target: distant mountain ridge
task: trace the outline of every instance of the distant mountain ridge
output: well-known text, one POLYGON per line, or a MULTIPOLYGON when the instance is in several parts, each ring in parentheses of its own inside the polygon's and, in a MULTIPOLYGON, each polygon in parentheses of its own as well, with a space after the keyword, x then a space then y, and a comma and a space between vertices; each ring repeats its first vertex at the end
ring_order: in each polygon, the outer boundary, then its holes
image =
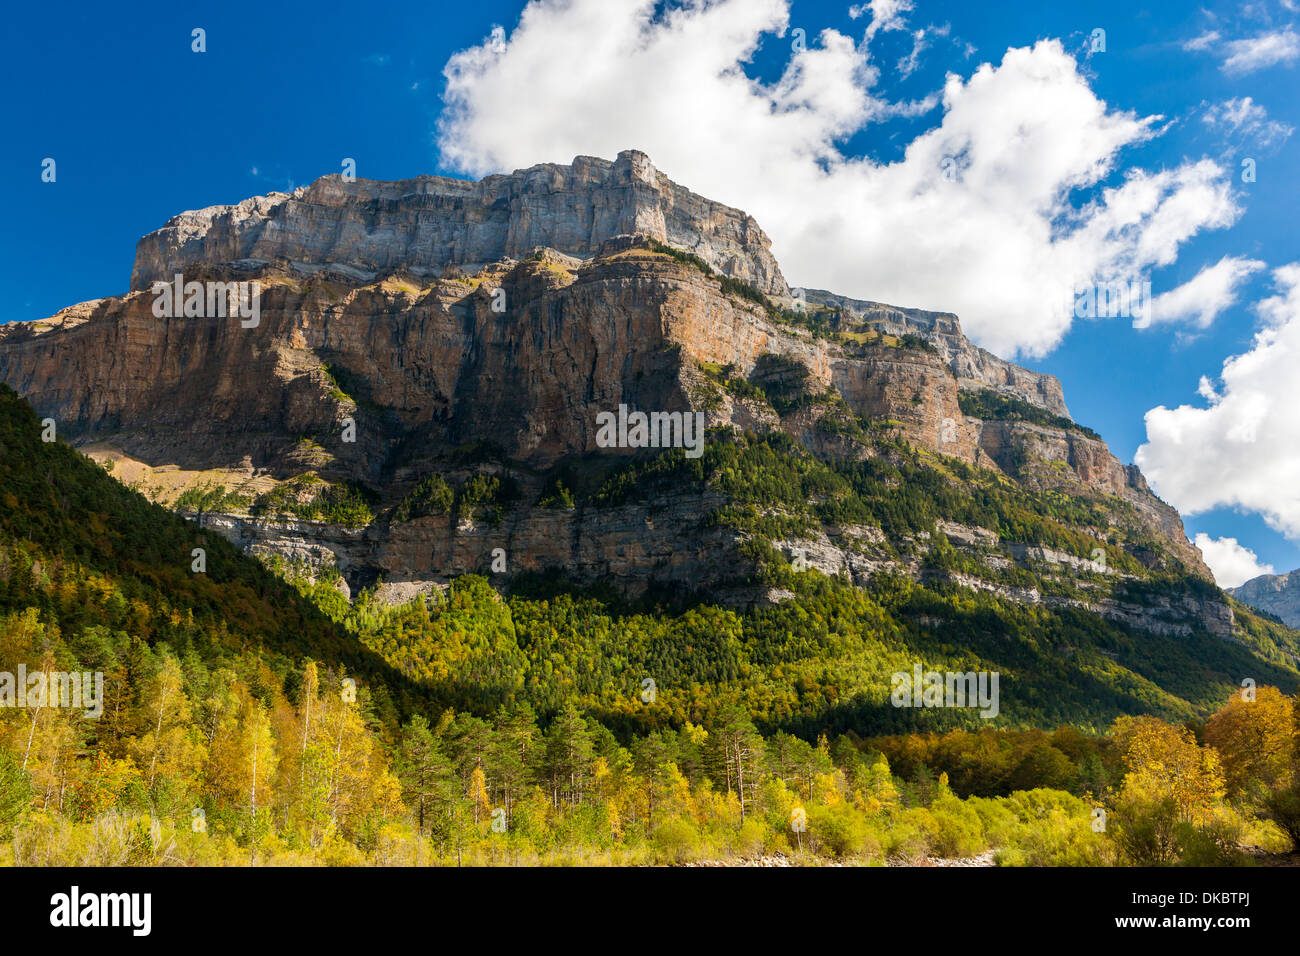
POLYGON ((1242 602, 1272 614, 1292 627, 1300 628, 1300 568, 1284 574, 1261 575, 1250 580, 1238 587, 1225 590, 1242 602))

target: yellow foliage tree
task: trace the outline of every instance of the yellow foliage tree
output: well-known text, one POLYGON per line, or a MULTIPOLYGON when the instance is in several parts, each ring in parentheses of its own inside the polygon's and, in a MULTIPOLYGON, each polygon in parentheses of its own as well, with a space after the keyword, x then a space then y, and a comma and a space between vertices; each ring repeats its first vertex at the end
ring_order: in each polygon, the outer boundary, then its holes
POLYGON ((1162 794, 1172 798, 1181 819, 1195 823, 1205 822, 1212 818, 1215 806, 1224 796, 1225 784, 1217 751, 1210 749, 1201 749, 1188 729, 1170 725, 1156 717, 1146 716, 1117 718, 1113 728, 1113 736, 1128 772, 1124 779, 1124 790, 1136 794, 1162 794))
POLYGON ((1205 741, 1221 755, 1228 791, 1235 796, 1245 793, 1254 785, 1261 785, 1269 791, 1288 787, 1294 779, 1296 756, 1296 702, 1273 687, 1260 687, 1251 701, 1236 693, 1224 707, 1210 718, 1205 729, 1205 741))

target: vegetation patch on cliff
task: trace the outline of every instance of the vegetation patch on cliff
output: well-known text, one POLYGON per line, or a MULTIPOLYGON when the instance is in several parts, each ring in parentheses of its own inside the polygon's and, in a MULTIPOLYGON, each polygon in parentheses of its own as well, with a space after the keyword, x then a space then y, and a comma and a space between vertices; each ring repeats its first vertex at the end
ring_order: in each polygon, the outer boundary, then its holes
POLYGON ((982 389, 978 391, 961 391, 958 396, 960 409, 963 415, 986 420, 1025 422, 1042 426, 1077 432, 1098 441, 1103 440, 1095 430, 1078 424, 1064 416, 1059 416, 1016 396, 990 389, 982 389))
POLYGON ((372 506, 375 495, 353 482, 327 483, 312 472, 293 478, 258 496, 250 509, 253 515, 282 518, 295 518, 320 521, 355 529, 363 527, 375 520, 372 506))

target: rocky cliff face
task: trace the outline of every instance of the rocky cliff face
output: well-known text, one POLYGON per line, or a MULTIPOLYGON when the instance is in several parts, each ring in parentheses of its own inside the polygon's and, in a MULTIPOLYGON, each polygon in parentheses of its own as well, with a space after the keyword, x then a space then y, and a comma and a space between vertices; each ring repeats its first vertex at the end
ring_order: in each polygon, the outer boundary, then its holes
POLYGON ((799 290, 809 305, 822 306, 836 310, 848 318, 847 327, 879 329, 896 336, 913 334, 921 336, 933 344, 948 364, 961 388, 986 388, 1008 393, 1061 416, 1069 416, 1060 382, 1053 376, 1034 372, 1014 365, 971 343, 964 335, 957 315, 904 308, 844 297, 822 290, 799 290))
POLYGON ((274 260, 287 260, 306 270, 331 269, 363 281, 399 267, 417 276, 440 276, 447 266, 469 267, 524 256, 541 246, 574 256, 591 257, 610 236, 640 233, 698 255, 716 270, 780 299, 789 293, 770 248, 770 241, 750 215, 693 194, 656 170, 645 154, 629 149, 612 161, 580 156, 569 166, 547 164, 474 182, 428 176, 393 183, 328 176, 290 194, 275 193, 236 204, 183 213, 138 242, 131 289, 141 290, 198 266, 239 264, 254 270, 274 260))
MULTIPOLYGON (((1209 576, 1175 512, 1152 495, 1137 469, 1120 464, 1102 442, 1069 422, 1059 382, 1000 360, 966 341, 956 317, 808 292, 792 297, 755 221, 673 184, 640 153, 626 152, 613 163, 587 158, 470 183, 431 177, 390 184, 327 178, 303 189, 178 216, 139 243, 130 293, 71 306, 48 320, 0 326, 0 376, 76 442, 165 493, 218 484, 237 492, 203 520, 250 550, 340 569, 349 589, 381 581, 394 600, 469 571, 559 570, 579 580, 615 582, 636 594, 658 583, 725 589, 736 600, 766 599, 740 587, 752 564, 738 549, 751 535, 703 519, 726 503, 712 492, 668 492, 615 507, 543 502, 557 478, 597 488, 603 476, 646 453, 601 445, 598 416, 620 408, 702 415, 708 428, 785 432, 825 460, 864 460, 883 453, 882 438, 985 469, 1030 494, 1087 500, 1094 516, 1079 532, 1099 545, 1123 546, 1147 567, 1209 576), (259 282, 261 316, 252 328, 229 317, 157 317, 151 284, 179 272, 190 282, 259 282), (331 521, 295 520, 249 505, 336 485, 367 494, 376 520, 351 530, 331 521), (464 490, 473 479, 512 488, 489 521, 461 509, 400 517, 394 508, 432 475, 464 490), (1007 395, 1046 415, 1039 422, 963 414, 963 395, 1007 395), (790 385, 794 400, 769 399, 790 385)), ((779 547, 862 585, 882 569, 925 577, 928 539, 888 540, 879 528, 829 526, 779 547)), ((1006 539, 989 528, 968 528, 952 543, 989 568, 1093 575, 1079 606, 1131 620, 1142 615, 1109 594, 1109 573, 1045 557, 1037 542, 1006 539)), ((1231 631, 1230 611, 1212 601, 1188 610, 1177 598, 1147 622, 1154 629, 1231 631)), ((1055 601, 1023 587, 1007 595, 1033 603, 1055 601)))
POLYGON ((1262 575, 1252 579, 1239 587, 1227 589, 1228 593, 1245 603, 1274 615, 1292 627, 1300 628, 1300 569, 1285 574, 1275 575, 1262 575))

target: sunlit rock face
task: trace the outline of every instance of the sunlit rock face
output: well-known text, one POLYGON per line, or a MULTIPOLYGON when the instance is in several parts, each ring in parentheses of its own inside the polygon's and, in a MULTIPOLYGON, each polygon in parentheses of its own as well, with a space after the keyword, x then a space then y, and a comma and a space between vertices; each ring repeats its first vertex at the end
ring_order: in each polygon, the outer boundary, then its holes
POLYGON ((640 151, 624 151, 614 162, 581 156, 568 166, 547 164, 474 182, 427 175, 395 183, 327 176, 290 194, 275 193, 236 204, 183 213, 139 241, 131 286, 138 290, 195 266, 240 263, 253 266, 281 258, 307 268, 331 268, 361 280, 400 268, 419 276, 439 276, 447 266, 472 267, 509 258, 521 259, 537 247, 548 247, 572 256, 591 257, 613 236, 640 233, 696 254, 720 273, 748 283, 765 294, 783 298, 788 291, 765 234, 749 215, 697 195, 667 179, 640 151))
MULTIPOLYGON (((1170 557, 1209 577, 1176 512, 1151 494, 1137 468, 1120 463, 1101 440, 1071 425, 1059 381, 1005 362, 966 340, 957 317, 788 287, 761 229, 746 213, 704 199, 671 182, 642 154, 629 150, 612 162, 585 157, 471 182, 432 177, 389 183, 326 177, 305 188, 180 215, 139 242, 130 292, 73 306, 46 320, 0 326, 0 377, 96 457, 116 457, 174 497, 179 488, 211 481, 257 493, 303 477, 364 487, 374 498, 376 520, 364 528, 343 529, 320 521, 281 521, 235 509, 205 516, 211 527, 254 551, 342 569, 349 589, 382 580, 396 600, 465 572, 490 572, 496 548, 509 553, 508 572, 557 568, 579 580, 613 582, 633 594, 664 581, 745 602, 773 597, 740 585, 753 569, 739 551, 745 536, 703 520, 725 502, 714 493, 671 489, 611 508, 541 506, 557 474, 599 476, 643 452, 598 442, 598 417, 619 408, 702 415, 708 428, 786 432, 823 460, 879 455, 878 440, 826 428, 831 412, 872 424, 876 435, 992 471, 1030 493, 1083 495, 1134 522, 1157 546, 1153 566, 1170 557), (511 479, 518 493, 492 521, 446 513, 393 521, 392 508, 426 475, 462 480, 478 471, 511 479), (257 284, 257 321, 210 314, 159 314, 156 284, 174 282, 257 284), (1041 420, 985 420, 962 412, 964 396, 1005 395, 1045 413, 1041 420), (791 385, 809 399, 784 408, 720 383, 719 370, 759 387, 791 385)), ((825 527, 807 541, 777 543, 821 569, 864 585, 881 569, 923 577, 926 540, 886 541, 880 529, 825 527)), ((1081 568, 1035 542, 1001 540, 994 529, 969 528, 949 539, 992 567, 1008 563, 1077 573, 1081 568)), ((1181 597, 1148 621, 1153 628, 1184 628, 1181 597)), ((1226 605, 1187 612, 1220 630, 1232 627, 1226 605)), ((1088 608, 1140 623, 1143 612, 1098 598, 1088 608)), ((1030 602, 1049 599, 1023 589, 1006 594, 1030 602)))

